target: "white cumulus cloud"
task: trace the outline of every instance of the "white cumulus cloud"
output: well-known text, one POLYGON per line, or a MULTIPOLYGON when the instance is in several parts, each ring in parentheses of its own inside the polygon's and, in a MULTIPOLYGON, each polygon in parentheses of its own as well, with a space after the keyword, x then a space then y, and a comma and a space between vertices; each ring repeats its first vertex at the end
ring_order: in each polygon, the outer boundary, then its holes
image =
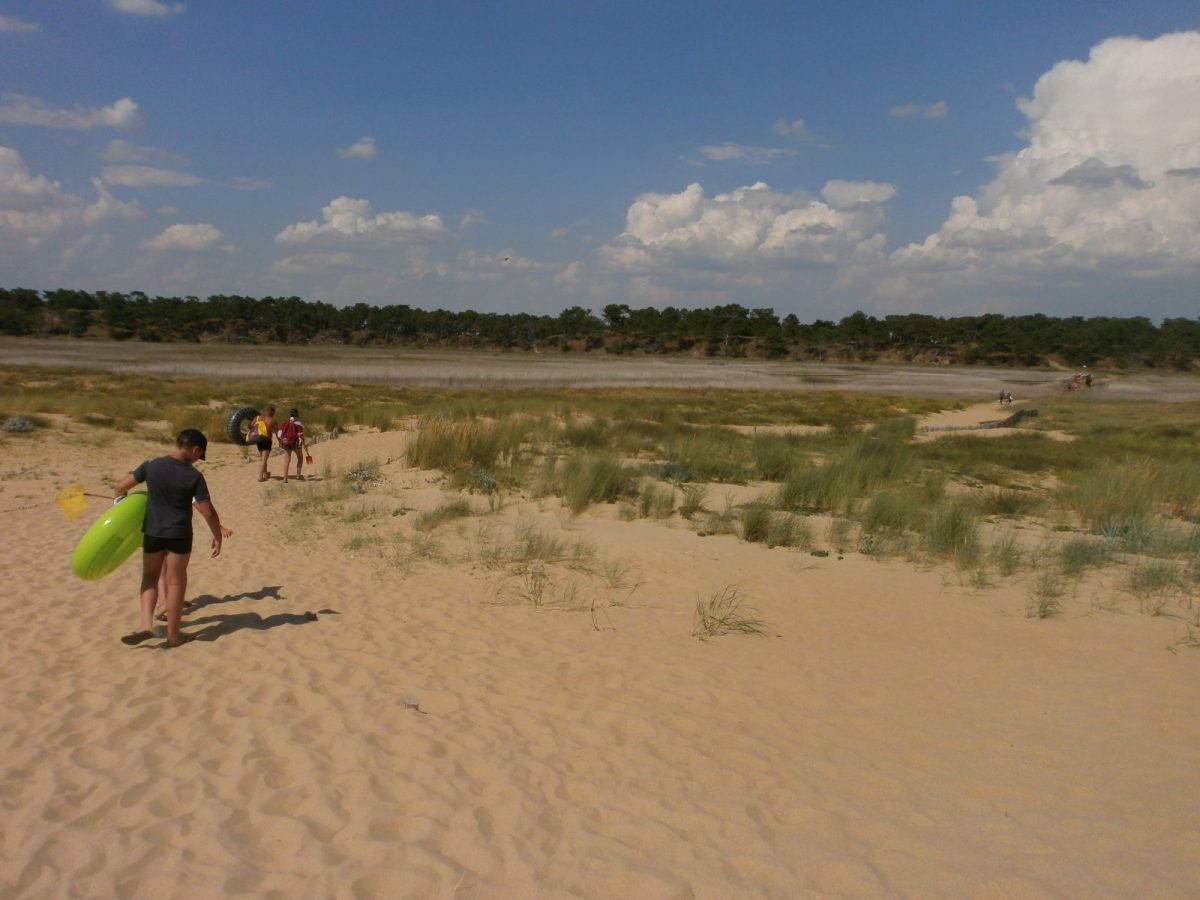
POLYGON ((943 119, 949 114, 948 105, 943 101, 939 101, 925 105, 919 104, 906 104, 892 106, 888 111, 888 115, 895 118, 943 119))
POLYGON ((40 24, 24 20, 14 16, 0 14, 0 32, 23 33, 35 32, 40 30, 40 24))
POLYGON ((374 138, 369 136, 363 136, 348 147, 336 149, 338 156, 344 159, 354 159, 369 160, 375 158, 380 151, 374 138))
POLYGON ((171 225, 158 235, 142 241, 142 246, 154 250, 201 252, 213 249, 222 240, 222 234, 219 229, 210 224, 201 223, 189 224, 180 223, 171 225))
POLYGON ((372 215, 370 201, 343 196, 335 199, 322 209, 322 220, 296 223, 288 226, 275 236, 275 242, 282 244, 300 244, 318 240, 365 241, 380 243, 399 243, 421 241, 439 237, 449 234, 441 217, 435 214, 419 216, 404 211, 384 212, 372 215))
POLYGON ((0 146, 0 229, 25 237, 35 237, 54 233, 68 227, 94 224, 106 218, 136 218, 142 214, 137 203, 124 203, 115 199, 99 179, 92 179, 92 185, 97 193, 96 201, 89 203, 63 190, 60 183, 40 175, 32 175, 18 152, 12 148, 0 146))
POLYGON ((602 258, 613 268, 650 272, 687 261, 735 267, 767 262, 785 264, 858 262, 879 258, 885 238, 880 229, 886 217, 881 205, 895 190, 881 183, 829 182, 825 187, 826 201, 815 199, 806 192, 780 193, 761 182, 730 192, 706 197, 700 184, 694 183, 678 194, 644 193, 627 210, 625 231, 601 249, 602 258))
POLYGON ((83 130, 99 127, 109 127, 122 130, 134 127, 139 124, 138 104, 128 97, 119 99, 109 106, 94 108, 75 107, 70 109, 62 109, 49 106, 41 99, 17 94, 4 94, 0 99, 0 123, 83 130))
POLYGON ((1087 61, 1060 61, 1037 81, 1032 98, 1022 98, 1017 104, 1028 120, 1026 147, 998 158, 996 177, 975 196, 955 197, 949 216, 938 232, 893 254, 894 262, 909 269, 957 270, 973 276, 989 271, 1015 273, 1105 270, 1122 274, 1176 274, 1200 264, 1200 179, 1186 173, 1200 172, 1200 31, 1164 35, 1156 39, 1112 38, 1094 46, 1087 61))
POLYGON ((188 173, 145 165, 105 166, 102 171, 102 177, 105 182, 111 185, 133 188, 174 187, 188 187, 202 184, 202 179, 188 173))
POLYGON ((151 17, 162 17, 183 12, 186 7, 181 3, 164 3, 159 0, 109 0, 110 7, 116 11, 128 14, 151 17))

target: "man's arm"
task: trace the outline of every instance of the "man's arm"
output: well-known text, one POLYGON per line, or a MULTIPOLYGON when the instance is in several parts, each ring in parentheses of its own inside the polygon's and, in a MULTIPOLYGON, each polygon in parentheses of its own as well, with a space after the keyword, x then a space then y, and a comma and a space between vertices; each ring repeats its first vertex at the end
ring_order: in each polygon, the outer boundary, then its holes
POLYGON ((218 515, 210 500, 194 502, 195 509, 204 517, 213 535, 212 548, 212 557, 216 557, 220 554, 223 538, 222 526, 218 515))
POLYGON ((139 483, 137 479, 131 474, 126 474, 118 483, 114 489, 114 502, 125 497, 129 490, 139 483))

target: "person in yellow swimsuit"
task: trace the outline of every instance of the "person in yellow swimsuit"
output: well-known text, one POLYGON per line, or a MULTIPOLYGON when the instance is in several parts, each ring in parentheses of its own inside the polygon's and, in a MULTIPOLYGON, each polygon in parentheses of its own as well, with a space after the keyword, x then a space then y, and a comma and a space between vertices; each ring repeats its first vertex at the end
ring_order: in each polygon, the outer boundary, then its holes
POLYGON ((258 449, 260 456, 260 467, 258 481, 263 482, 269 480, 268 462, 272 448, 272 435, 276 432, 275 409, 274 405, 269 405, 257 416, 250 423, 250 443, 258 449))

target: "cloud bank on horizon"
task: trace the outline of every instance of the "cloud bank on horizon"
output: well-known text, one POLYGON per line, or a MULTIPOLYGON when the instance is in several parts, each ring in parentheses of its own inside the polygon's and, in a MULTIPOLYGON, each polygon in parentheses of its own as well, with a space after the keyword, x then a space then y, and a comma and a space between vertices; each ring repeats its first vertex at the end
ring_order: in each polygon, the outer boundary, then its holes
MULTIPOLYGON (((548 154, 510 109, 461 124, 462 141, 435 146, 384 129, 382 111, 349 104, 337 130, 365 135, 343 146, 310 121, 293 130, 283 117, 240 128, 238 141, 195 123, 233 115, 218 106, 181 118, 168 88, 145 94, 122 78, 65 85, 38 96, 28 86, 0 96, 0 266, 12 285, 188 293, 298 294, 313 299, 542 312, 616 302, 690 307, 733 302, 826 319, 853 311, 887 312, 1200 315, 1194 288, 1200 275, 1200 31, 1186 29, 1148 38, 1119 36, 1099 40, 1081 59, 1063 58, 1041 71, 1015 106, 1021 120, 1016 144, 986 149, 989 172, 973 190, 955 191, 950 167, 980 162, 955 159, 947 132, 973 113, 961 97, 919 101, 927 87, 857 111, 883 147, 854 147, 848 125, 783 108, 753 124, 715 114, 689 119, 679 133, 709 134, 672 154, 658 148, 657 129, 631 131, 595 168, 609 184, 644 184, 622 197, 585 190, 565 151, 548 154), (944 167, 938 179, 896 163, 906 140, 944 167), (923 208, 927 226, 908 239, 917 226, 912 209, 923 208), (399 151, 380 156, 380 142, 399 151)), ((142 18, 144 27, 167 29, 201 14, 196 6, 145 0, 108 0, 109 28, 142 18)), ((41 40, 60 24, 0 14, 0 42, 41 40)), ((189 86, 180 102, 205 100, 189 86)), ((321 87, 340 101, 337 84, 321 87)))

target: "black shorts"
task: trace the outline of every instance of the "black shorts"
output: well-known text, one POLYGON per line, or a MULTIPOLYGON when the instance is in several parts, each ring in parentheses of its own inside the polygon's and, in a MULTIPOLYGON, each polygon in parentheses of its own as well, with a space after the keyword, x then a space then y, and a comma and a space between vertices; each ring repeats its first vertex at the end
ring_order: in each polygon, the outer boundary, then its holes
POLYGON ((281 441, 280 448, 284 450, 286 454, 289 453, 298 451, 298 443, 287 443, 281 441))
POLYGON ((261 452, 270 452, 272 448, 272 442, 269 437, 261 436, 254 440, 254 443, 257 449, 261 452))
POLYGON ((166 551, 177 554, 184 555, 191 553, 193 540, 191 536, 184 538, 165 538, 148 535, 144 535, 143 548, 144 554, 155 553, 166 551))

